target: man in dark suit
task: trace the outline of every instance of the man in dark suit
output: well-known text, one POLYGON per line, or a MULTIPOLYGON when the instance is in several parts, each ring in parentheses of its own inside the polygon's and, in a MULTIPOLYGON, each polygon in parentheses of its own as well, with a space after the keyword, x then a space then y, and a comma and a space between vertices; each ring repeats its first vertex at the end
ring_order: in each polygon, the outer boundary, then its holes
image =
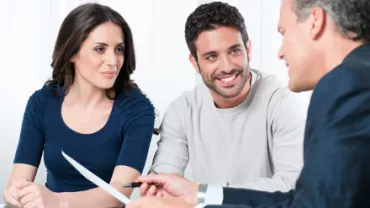
POLYGON ((355 208, 370 207, 370 150, 370 9, 370 0, 284 0, 280 10, 279 31, 283 36, 283 41, 278 57, 285 60, 289 70, 289 87, 292 91, 299 92, 314 89, 312 96, 307 118, 304 146, 304 166, 296 185, 296 189, 286 193, 278 192, 270 193, 250 190, 215 187, 190 182, 180 176, 160 174, 143 177, 138 180, 147 183, 156 183, 158 186, 152 186, 150 191, 141 189, 142 194, 151 193, 159 197, 144 197, 127 206, 131 208, 138 207, 193 207, 198 201, 203 201, 207 204, 224 204, 210 207, 277 207, 281 208, 294 207, 320 208, 333 207, 351 207, 355 208))

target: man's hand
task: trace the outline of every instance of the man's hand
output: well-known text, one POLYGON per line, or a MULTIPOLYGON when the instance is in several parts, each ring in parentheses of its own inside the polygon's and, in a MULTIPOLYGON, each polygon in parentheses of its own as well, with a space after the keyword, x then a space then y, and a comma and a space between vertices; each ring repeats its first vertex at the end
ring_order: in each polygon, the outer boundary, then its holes
POLYGON ((173 207, 180 208, 193 208, 194 206, 189 204, 184 201, 183 200, 171 197, 167 197, 161 198, 162 197, 144 196, 146 197, 142 197, 135 201, 131 202, 126 205, 126 208, 175 208, 173 207))
POLYGON ((190 181, 186 180, 186 179, 178 175, 172 174, 167 174, 162 173, 158 174, 153 174, 139 177, 139 181, 144 182, 140 188, 140 194, 143 196, 151 196, 168 197, 170 196, 182 199, 189 204, 193 206, 197 204, 197 192, 199 185, 190 181), (157 184, 150 186, 148 184, 157 184))

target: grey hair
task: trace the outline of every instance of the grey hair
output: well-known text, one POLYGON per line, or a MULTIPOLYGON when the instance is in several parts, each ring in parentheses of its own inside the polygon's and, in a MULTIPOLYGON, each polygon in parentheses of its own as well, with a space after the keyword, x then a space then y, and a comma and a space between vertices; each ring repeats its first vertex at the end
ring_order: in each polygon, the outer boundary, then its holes
POLYGON ((355 41, 359 41, 370 42, 370 0, 292 0, 292 9, 296 14, 298 18, 298 21, 302 21, 306 19, 309 15, 312 8, 317 7, 321 8, 333 19, 339 30, 342 36, 350 39, 355 41))

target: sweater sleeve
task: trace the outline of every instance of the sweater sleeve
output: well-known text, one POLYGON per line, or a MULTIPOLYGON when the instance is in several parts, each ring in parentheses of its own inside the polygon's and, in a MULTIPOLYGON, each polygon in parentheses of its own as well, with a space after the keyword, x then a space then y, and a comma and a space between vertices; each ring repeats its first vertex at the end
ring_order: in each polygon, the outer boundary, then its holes
POLYGON ((188 142, 187 137, 185 133, 181 114, 183 115, 187 110, 185 97, 182 96, 172 102, 165 114, 162 123, 160 127, 160 139, 158 143, 158 148, 156 152, 154 157, 153 162, 151 169, 157 172, 170 173, 176 173, 184 176, 184 173, 189 161, 189 157, 188 142))

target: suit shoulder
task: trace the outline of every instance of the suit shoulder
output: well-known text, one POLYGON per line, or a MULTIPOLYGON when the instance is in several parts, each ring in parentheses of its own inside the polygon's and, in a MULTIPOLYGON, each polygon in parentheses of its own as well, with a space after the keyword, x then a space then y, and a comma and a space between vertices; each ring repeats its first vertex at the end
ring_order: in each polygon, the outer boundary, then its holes
POLYGON ((370 82, 368 81, 370 77, 370 70, 366 66, 366 64, 346 62, 338 66, 322 78, 315 87, 311 99, 310 111, 320 112, 323 114, 330 109, 335 109, 339 106, 349 102, 350 101, 359 100, 357 101, 368 99, 370 95, 367 93, 363 93, 370 91, 370 82))
POLYGON ((315 88, 315 91, 323 92, 328 93, 330 92, 335 93, 345 92, 349 90, 354 90, 358 88, 363 88, 370 89, 370 82, 368 81, 370 78, 370 65, 366 67, 366 64, 360 64, 362 63, 354 64, 346 63, 338 66, 330 72, 323 77, 318 83, 315 88))
POLYGON ((324 76, 319 82, 317 86, 326 85, 337 85, 337 87, 344 87, 348 89, 348 87, 359 87, 364 88, 362 87, 370 88, 370 82, 368 81, 370 78, 370 58, 369 60, 370 52, 370 45, 364 45, 355 49, 344 59, 342 63, 335 68, 324 76))

